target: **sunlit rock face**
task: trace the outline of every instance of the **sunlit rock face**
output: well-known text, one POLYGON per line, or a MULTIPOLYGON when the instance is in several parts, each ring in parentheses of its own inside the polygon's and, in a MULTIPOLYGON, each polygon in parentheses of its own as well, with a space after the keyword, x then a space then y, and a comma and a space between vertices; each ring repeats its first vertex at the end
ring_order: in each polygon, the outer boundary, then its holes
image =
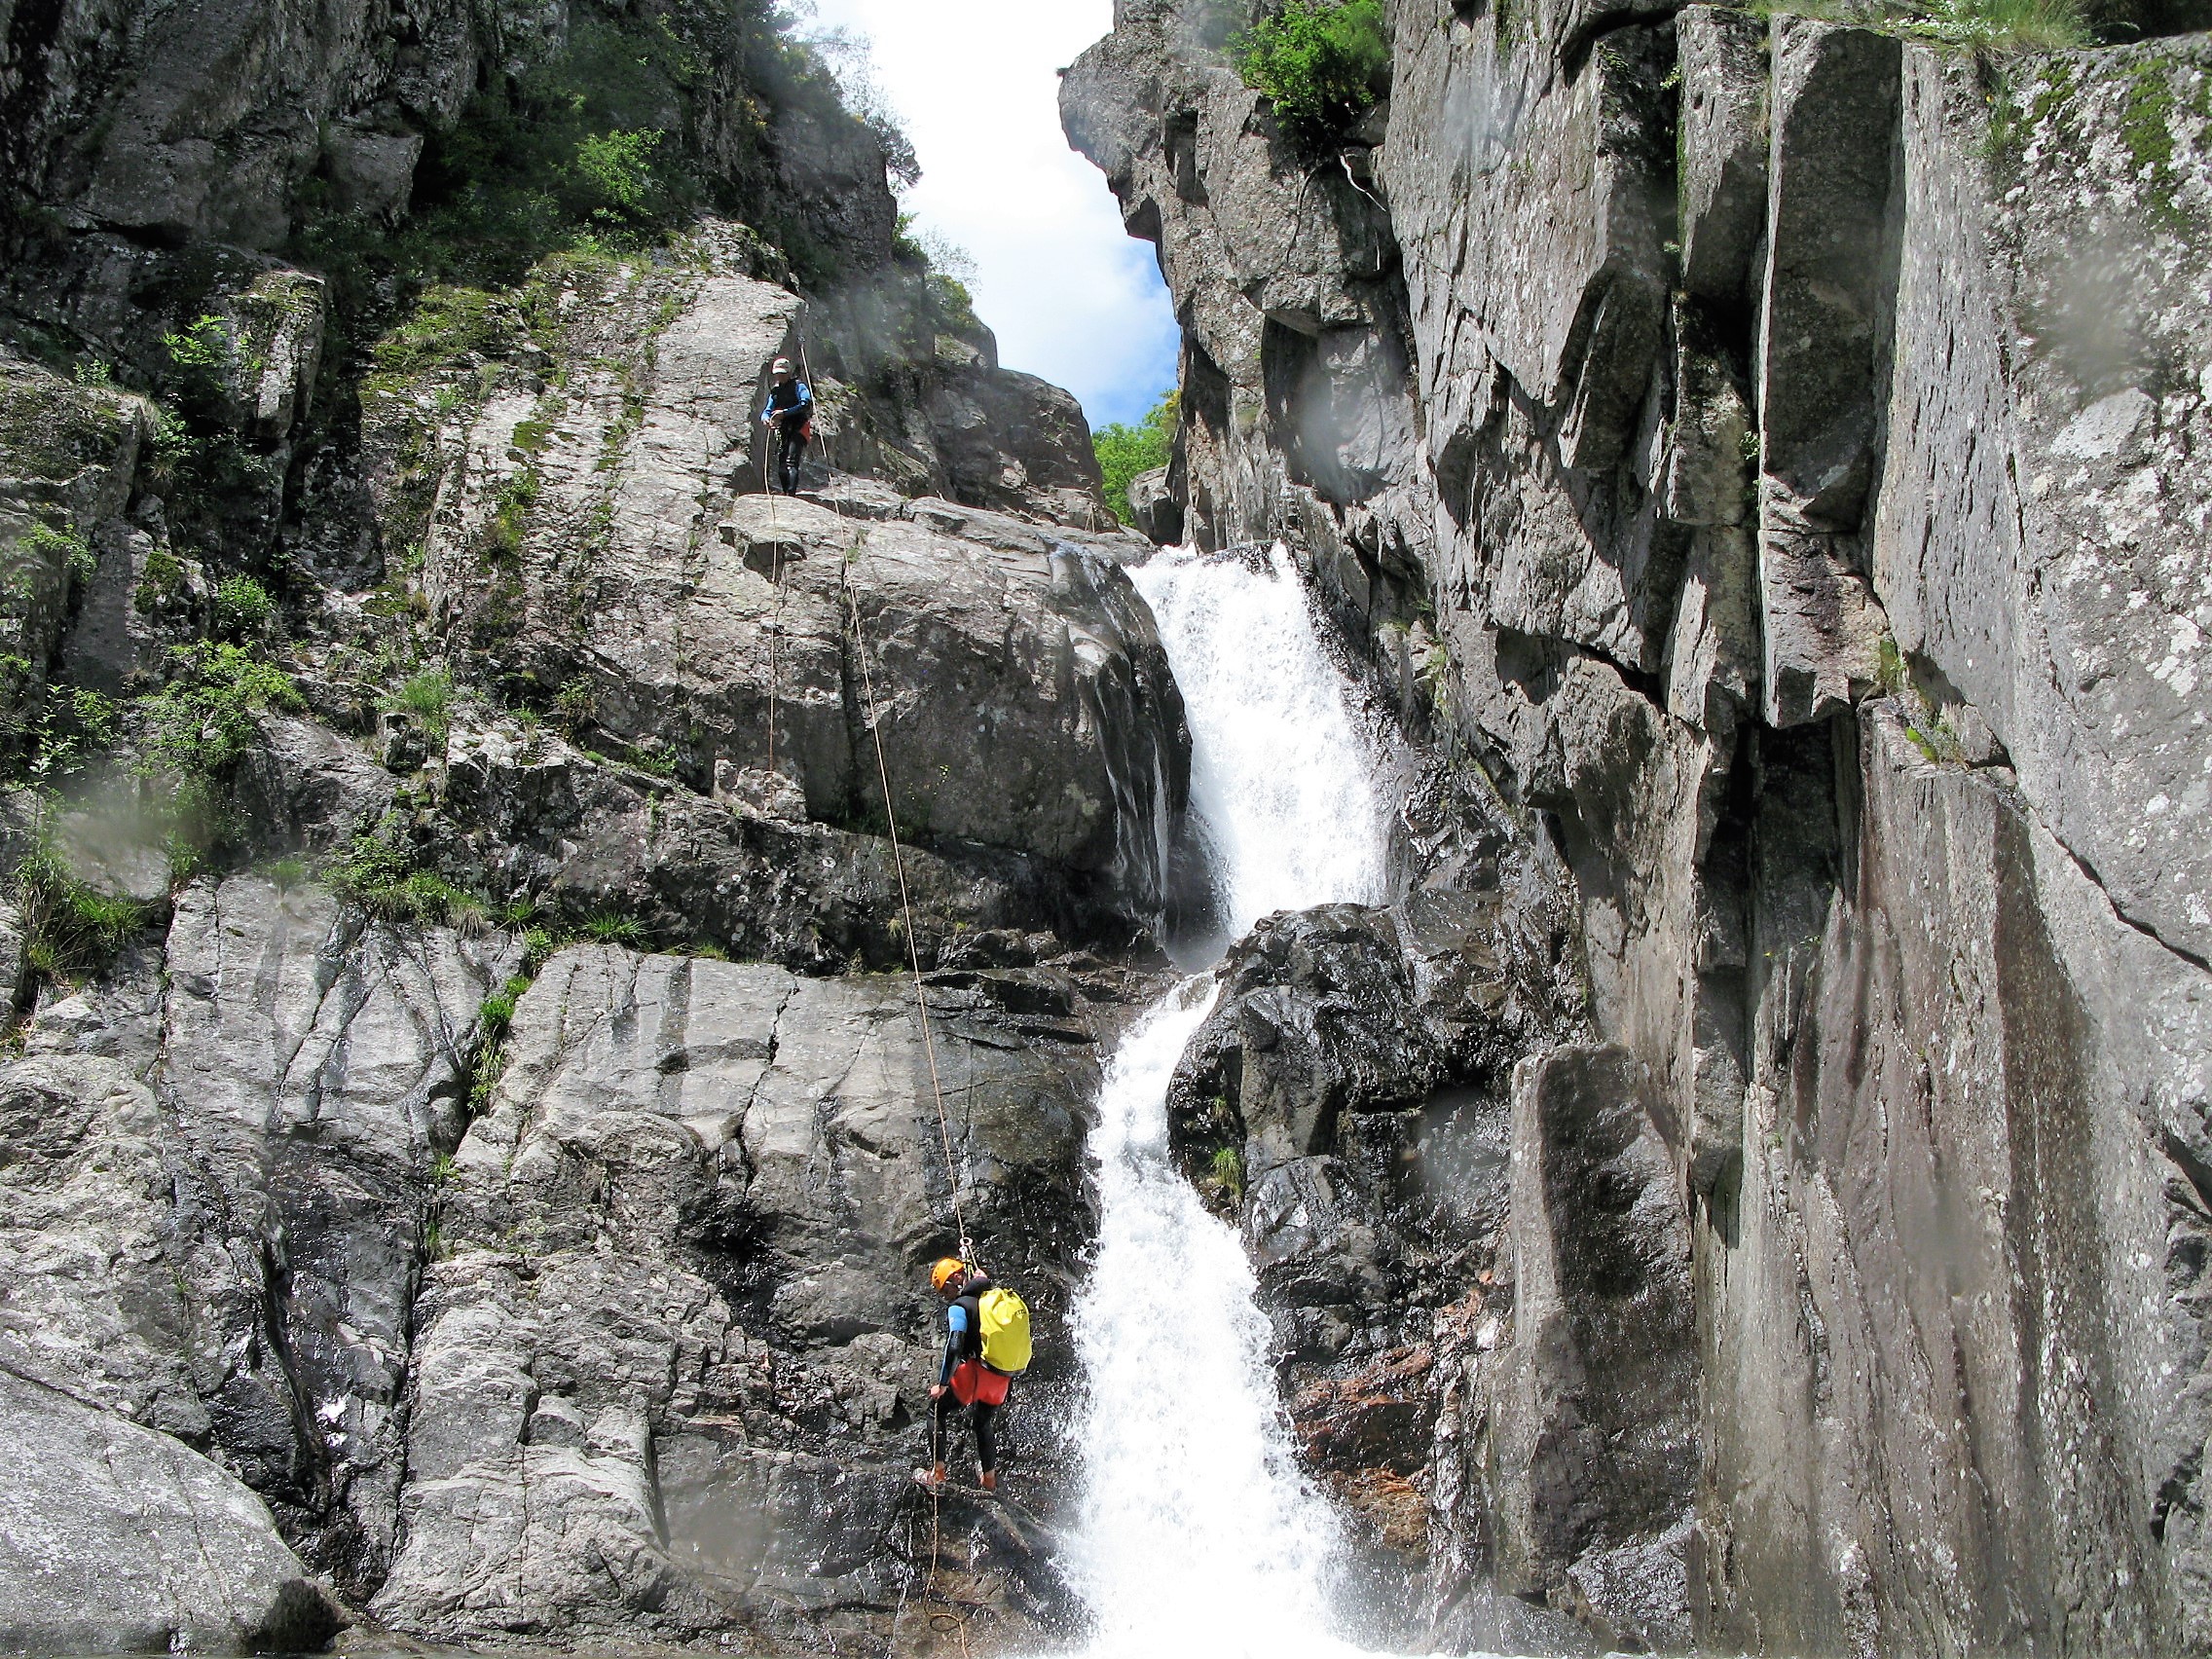
POLYGON ((0 954, 13 1045, 0 1086, 0 1360, 11 1474, 0 1550, 0 1640, 33 1651, 311 1650, 348 1619, 393 1638, 570 1647, 738 1641, 769 1652, 915 1641, 930 1543, 958 1563, 976 1640, 1032 1641, 1075 1617, 1051 1564, 1073 1363, 1061 1320, 1091 1227, 1083 1155, 1102 1044, 1153 990, 1191 764, 1181 701, 1124 564, 1151 548, 1108 514, 1083 412, 1067 392, 1005 368, 965 294, 900 235, 896 139, 846 109, 823 63, 762 9, 237 3, 187 9, 39 4, 0 13, 0 658, 6 868, 0 954), (1038 1510, 930 1503, 914 1485, 941 1320, 925 1271, 966 1235, 1036 1310, 1039 1359, 1000 1435, 1038 1510), (763 496, 770 363, 793 357, 818 398, 800 496, 763 496))
MULTIPOLYGON (((2009 58, 1989 81, 1964 56, 1879 30, 1710 8, 1473 8, 1418 0, 1391 8, 1390 95, 1333 144, 1300 147, 1231 67, 1217 7, 1132 4, 1064 81, 1063 119, 1160 258, 1186 327, 1183 409, 1166 507, 1205 545, 1286 536, 1384 700, 1502 803, 1494 849, 1418 883, 1540 920, 1547 867, 1569 881, 1580 993, 1511 991, 1510 955, 1446 951, 1412 910, 1272 923, 1243 947, 1175 1097, 1194 1164, 1236 1147, 1215 1201, 1242 1217, 1312 1461, 1434 1585, 1432 1642, 1496 1642, 1498 1591, 1567 1613, 1601 1643, 1821 1653, 1945 1645, 2194 1648, 2212 1625, 2198 1532, 2207 924, 2200 807, 2212 759, 2199 648, 2208 590, 2205 46, 2194 36, 2009 58), (1436 1034, 1441 1013, 1488 1035, 1458 1056, 1436 1034)), ((2165 35, 2204 19, 2145 14, 2111 36, 2165 35)))

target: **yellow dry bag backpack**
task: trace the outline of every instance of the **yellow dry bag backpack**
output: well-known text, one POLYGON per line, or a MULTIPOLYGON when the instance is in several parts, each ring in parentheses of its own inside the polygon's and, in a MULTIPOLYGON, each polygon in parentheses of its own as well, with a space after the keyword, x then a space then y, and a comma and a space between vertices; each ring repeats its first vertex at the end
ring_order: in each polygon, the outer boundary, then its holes
POLYGON ((1020 1373, 1031 1363, 1032 1351, 1028 1309, 1020 1297, 1012 1289, 995 1287, 984 1292, 977 1301, 981 1361, 994 1371, 1009 1375, 1020 1373))

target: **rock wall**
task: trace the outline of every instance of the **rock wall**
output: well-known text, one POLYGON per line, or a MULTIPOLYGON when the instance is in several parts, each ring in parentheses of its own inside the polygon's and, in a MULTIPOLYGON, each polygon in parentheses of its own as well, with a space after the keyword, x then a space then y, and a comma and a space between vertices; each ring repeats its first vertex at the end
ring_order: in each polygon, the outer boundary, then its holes
POLYGON ((1982 56, 1866 27, 1697 6, 1505 7, 1393 0, 1391 96, 1331 147, 1300 150, 1228 63, 1223 8, 1132 0, 1063 83, 1065 125, 1159 254, 1185 327, 1182 426, 1163 513, 1206 544, 1287 537, 1384 695, 1474 792, 1495 791, 1506 841, 1570 878, 1584 1004, 1548 991, 1484 1068, 1440 1062, 1403 932, 1363 933, 1358 974, 1287 962, 1219 1014, 1188 1099, 1194 1144, 1240 1146, 1250 1186, 1220 1200, 1241 1215, 1285 1340, 1286 1387, 1321 1419, 1354 1402, 1381 1432, 1309 1444, 1348 1490, 1414 1493, 1365 1509, 1433 1585, 1431 1641, 1572 1641, 1496 1601, 1548 1604, 1607 1645, 1785 1652, 2201 1650, 2199 1328, 2207 986, 2194 821, 2209 758, 2197 661, 2211 560, 2202 502, 2211 54, 2199 36, 2048 55, 1982 56), (1495 1162, 1418 1140, 1404 1156, 1474 1212, 1443 1282, 1415 1290, 1368 1272, 1410 1231, 1404 1193, 1338 1182, 1320 1266, 1275 1281, 1271 1166, 1359 1167, 1366 1101, 1476 1122, 1495 1162), (1382 1035, 1280 1018, 1296 988, 1363 1008, 1382 1035), (1314 1305, 1354 1306, 1374 1341, 1315 1340, 1314 1305), (1261 1010, 1336 1067, 1258 1036, 1261 1010))
POLYGON ((1166 854, 1189 790, 1189 737, 1156 632, 1120 565, 1148 544, 1113 528, 1081 410, 1065 391, 1004 369, 964 295, 898 235, 895 137, 846 110, 823 62, 764 7, 224 2, 179 8, 0 3, 0 1014, 12 1037, 0 1084, 1 1642, 29 1651, 314 1650, 349 1620, 387 1640, 569 1647, 738 1641, 760 1652, 933 1641, 920 1599, 956 1566, 970 1639, 1030 1641, 1073 1617, 1051 1563, 1071 1363, 1062 1318, 1089 1225, 1081 1155, 1102 1045, 1156 985, 1166 854), (915 1486, 940 1318, 923 1275, 964 1231, 1036 1309, 1040 1356, 1002 1430, 1014 1502, 933 1508, 915 1486), (763 497, 758 411, 776 356, 798 357, 821 402, 801 498, 763 497))

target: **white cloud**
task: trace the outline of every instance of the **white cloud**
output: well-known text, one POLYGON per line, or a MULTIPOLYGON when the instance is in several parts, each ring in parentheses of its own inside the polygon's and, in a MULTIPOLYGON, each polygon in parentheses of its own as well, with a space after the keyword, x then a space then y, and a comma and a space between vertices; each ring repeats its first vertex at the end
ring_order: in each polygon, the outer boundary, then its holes
POLYGON ((974 256, 977 311, 998 335, 1003 362, 1066 387, 1080 398, 1093 424, 1133 420, 1173 383, 1179 336, 1150 244, 1127 238, 1101 174, 1067 145, 1058 121, 1056 72, 1111 28, 1112 0, 814 0, 820 24, 866 36, 871 41, 875 82, 915 144, 924 178, 904 201, 921 228, 938 232, 974 256))

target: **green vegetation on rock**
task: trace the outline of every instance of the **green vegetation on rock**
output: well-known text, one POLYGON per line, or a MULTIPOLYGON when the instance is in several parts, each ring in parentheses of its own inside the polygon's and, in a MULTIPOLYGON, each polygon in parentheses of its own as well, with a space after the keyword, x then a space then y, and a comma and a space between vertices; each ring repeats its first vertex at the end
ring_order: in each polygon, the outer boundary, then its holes
POLYGON ((146 907, 129 899, 102 892, 74 877, 52 840, 41 836, 18 868, 18 897, 22 909, 23 961, 34 994, 37 983, 69 982, 102 969, 150 920, 146 907))
POLYGON ((147 764, 181 776, 206 778, 219 774, 242 756, 259 736, 257 715, 268 710, 298 710, 304 705, 289 677, 245 646, 228 643, 203 642, 171 650, 172 679, 139 704, 147 722, 147 764))
POLYGON ((1117 423, 1100 427, 1093 434, 1093 447, 1104 480, 1104 499, 1118 519, 1126 520, 1129 511, 1128 489, 1135 477, 1168 463, 1179 420, 1179 392, 1169 389, 1138 423, 1131 424, 1117 423))
POLYGON ((1391 64, 1390 37, 1381 0, 1290 0, 1282 11, 1231 41, 1233 60, 1247 85, 1269 97, 1289 134, 1309 146, 1321 147, 1346 133, 1387 91, 1391 64))

